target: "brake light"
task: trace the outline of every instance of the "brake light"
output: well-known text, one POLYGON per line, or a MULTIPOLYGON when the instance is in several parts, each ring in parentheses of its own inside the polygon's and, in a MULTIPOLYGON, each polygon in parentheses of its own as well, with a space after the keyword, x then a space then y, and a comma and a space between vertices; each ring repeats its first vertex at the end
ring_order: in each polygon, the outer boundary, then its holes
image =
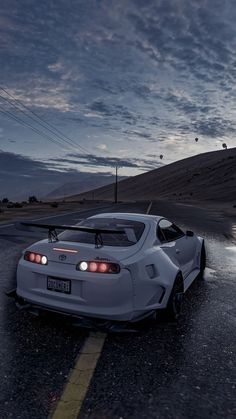
POLYGON ((24 260, 34 263, 38 264, 47 265, 48 261, 48 258, 44 255, 39 254, 34 252, 27 251, 24 255, 24 260))
POLYGON ((98 268, 99 272, 104 273, 107 271, 108 267, 109 266, 105 263, 100 263, 98 268))
POLYGON ((90 262, 88 266, 88 268, 90 272, 94 272, 98 271, 98 264, 95 262, 90 262))
POLYGON ((120 267, 118 264, 114 263, 105 262, 89 261, 82 261, 77 264, 76 269, 80 271, 86 272, 101 273, 116 274, 120 272, 120 267))

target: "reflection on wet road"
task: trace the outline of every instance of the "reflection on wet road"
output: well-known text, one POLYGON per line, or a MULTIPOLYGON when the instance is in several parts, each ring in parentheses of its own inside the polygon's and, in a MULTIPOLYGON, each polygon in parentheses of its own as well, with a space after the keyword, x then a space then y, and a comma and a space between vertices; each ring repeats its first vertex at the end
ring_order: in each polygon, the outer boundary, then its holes
MULTIPOLYGON (((161 214, 174 221, 185 229, 191 229, 206 238, 207 256, 207 267, 204 280, 197 280, 187 292, 182 315, 178 323, 154 322, 149 321, 140 325, 140 333, 124 335, 109 335, 107 339, 80 415, 81 418, 191 418, 232 418, 236 416, 235 395, 235 358, 234 354, 236 338, 235 334, 236 316, 235 298, 236 250, 236 221, 223 217, 221 213, 185 206, 161 203, 152 205, 151 214, 161 214)), ((68 321, 62 321, 56 317, 38 319, 17 310, 12 301, 5 296, 4 292, 14 287, 16 264, 21 252, 29 243, 37 240, 39 236, 16 231, 13 226, 0 229, 0 336, 1 340, 0 351, 0 419, 17 418, 28 419, 42 419, 46 418, 53 403, 59 398, 70 369, 88 332, 75 327, 68 321)), ((122 211, 145 212, 148 203, 115 206, 115 210, 122 211)), ((77 215, 73 213, 73 218, 60 216, 57 222, 72 223, 82 216, 92 215, 92 210, 77 215)))

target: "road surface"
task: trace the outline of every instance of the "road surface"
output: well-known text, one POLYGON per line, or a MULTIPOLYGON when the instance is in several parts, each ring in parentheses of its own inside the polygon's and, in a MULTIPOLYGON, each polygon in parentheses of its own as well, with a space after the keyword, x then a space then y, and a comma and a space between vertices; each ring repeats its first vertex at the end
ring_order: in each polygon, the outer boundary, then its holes
MULTIPOLYGON (((236 307, 235 303, 236 287, 235 281, 236 269, 236 220, 224 218, 220 212, 195 208, 191 206, 161 203, 152 205, 150 213, 163 215, 170 218, 185 229, 191 229, 205 237, 208 257, 205 281, 196 281, 187 292, 181 317, 177 323, 167 323, 160 320, 156 322, 147 322, 141 325, 138 334, 109 334, 106 338, 104 346, 80 413, 80 419, 104 418, 108 419, 129 418, 232 418, 236 416, 235 393, 235 379, 236 307)), ((47 418, 56 401, 60 398, 69 373, 89 332, 74 326, 71 322, 59 320, 56 316, 45 319, 36 318, 17 309, 12 300, 5 296, 5 292, 15 287, 15 270, 22 250, 31 243, 39 239, 37 234, 18 232, 10 222, 5 225, 0 225, 0 341, 0 418, 39 419, 47 418)), ((47 222, 74 223, 79 219, 91 215, 96 212, 103 212, 103 208, 80 211, 47 219, 47 222)), ((104 205, 105 212, 112 211, 146 212, 149 202, 129 204, 104 205)))

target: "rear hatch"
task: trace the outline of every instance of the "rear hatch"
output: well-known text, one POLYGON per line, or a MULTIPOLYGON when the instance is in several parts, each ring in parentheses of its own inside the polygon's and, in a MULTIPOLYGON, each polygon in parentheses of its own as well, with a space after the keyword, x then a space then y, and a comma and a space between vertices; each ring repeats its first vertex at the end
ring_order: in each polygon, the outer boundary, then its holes
POLYGON ((122 262, 120 258, 126 258, 138 251, 136 245, 128 248, 104 248, 96 249, 93 245, 61 242, 51 243, 47 243, 47 241, 42 241, 31 247, 31 250, 42 254, 48 256, 48 265, 42 266, 32 263, 31 265, 33 276, 30 281, 27 281, 27 294, 20 294, 33 301, 49 307, 80 315, 118 320, 130 320, 133 315, 133 283, 131 275, 129 271, 122 262), (120 267, 119 273, 105 273, 83 272, 76 269, 76 265, 82 261, 100 261, 117 263, 120 267), (66 288, 66 292, 58 292, 61 287, 66 288))
POLYGON ((97 260, 101 259, 102 260, 121 262, 126 259, 132 256, 138 252, 142 246, 142 242, 139 242, 132 246, 126 247, 104 246, 100 248, 95 248, 95 245, 89 244, 79 243, 75 243, 60 241, 49 244, 47 240, 43 240, 30 247, 30 250, 35 251, 47 256, 49 261, 61 264, 77 265, 80 261, 97 260))

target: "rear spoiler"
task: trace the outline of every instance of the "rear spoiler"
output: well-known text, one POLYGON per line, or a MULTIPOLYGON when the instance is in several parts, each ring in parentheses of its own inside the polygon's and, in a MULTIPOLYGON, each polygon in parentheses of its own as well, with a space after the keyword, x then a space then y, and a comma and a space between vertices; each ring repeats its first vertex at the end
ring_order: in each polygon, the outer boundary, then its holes
POLYGON ((48 230, 48 241, 51 243, 59 240, 58 239, 57 230, 67 230, 80 231, 95 234, 95 247, 102 247, 103 243, 101 235, 102 233, 107 234, 121 234, 126 232, 124 230, 116 229, 97 228, 83 226, 73 225, 67 225, 49 224, 45 224, 26 222, 16 222, 15 227, 20 230, 25 230, 24 226, 28 231, 28 228, 32 227, 44 229, 48 230))

